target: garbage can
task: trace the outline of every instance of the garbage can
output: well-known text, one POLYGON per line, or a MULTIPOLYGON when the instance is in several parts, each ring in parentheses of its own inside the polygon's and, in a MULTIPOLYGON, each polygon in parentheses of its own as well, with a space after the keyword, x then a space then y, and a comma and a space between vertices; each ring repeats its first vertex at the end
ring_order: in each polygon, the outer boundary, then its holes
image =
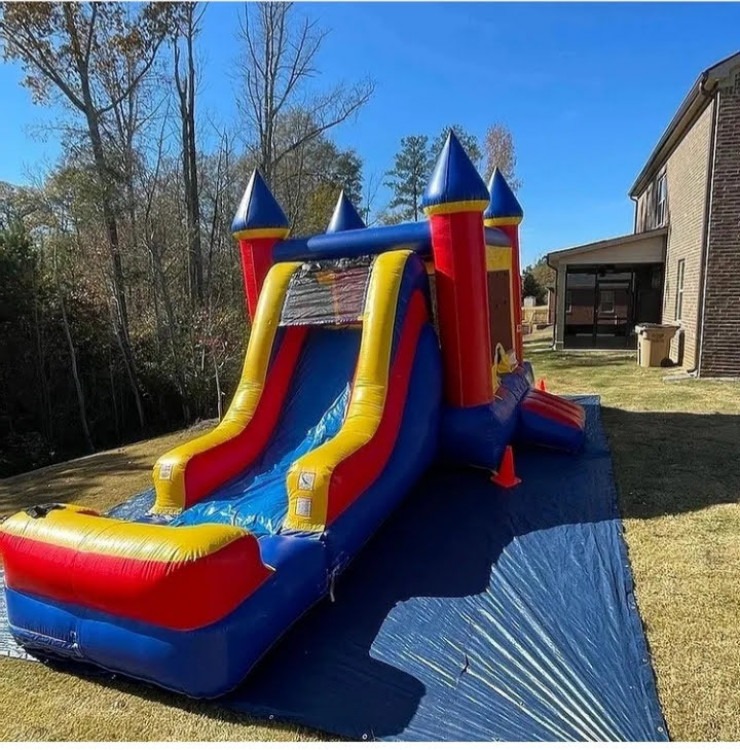
POLYGON ((635 332, 637 336, 637 355, 638 365, 642 367, 658 367, 672 364, 669 355, 671 341, 680 326, 664 324, 644 323, 635 326, 635 332))

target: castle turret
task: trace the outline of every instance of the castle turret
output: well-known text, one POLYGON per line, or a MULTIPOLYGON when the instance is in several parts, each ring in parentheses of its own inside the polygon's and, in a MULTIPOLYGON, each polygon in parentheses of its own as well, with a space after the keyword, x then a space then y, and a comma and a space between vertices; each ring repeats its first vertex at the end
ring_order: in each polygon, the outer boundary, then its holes
POLYGON ((327 234, 350 230, 365 228, 365 224, 356 209, 343 190, 340 194, 332 216, 326 231, 327 234))
POLYGON ((274 246, 289 234, 289 223, 282 209, 272 194, 259 171, 255 170, 252 174, 231 226, 232 234, 239 243, 246 299, 250 318, 254 318, 260 292, 265 278, 273 262, 272 255, 274 246))
POLYGON ((515 335, 514 348, 517 362, 521 363, 523 359, 522 330, 522 306, 519 238, 519 226, 523 219, 523 210, 517 199, 500 170, 495 168, 489 182, 490 201, 484 213, 485 226, 499 228, 507 235, 511 242, 511 291, 510 296, 512 308, 513 326, 515 335))
POLYGON ((489 194, 486 186, 456 136, 451 130, 422 198, 422 206, 430 221, 435 273, 438 321, 445 377, 445 394, 448 405, 456 407, 476 406, 491 402, 493 395, 484 230, 482 215, 489 203, 489 194))

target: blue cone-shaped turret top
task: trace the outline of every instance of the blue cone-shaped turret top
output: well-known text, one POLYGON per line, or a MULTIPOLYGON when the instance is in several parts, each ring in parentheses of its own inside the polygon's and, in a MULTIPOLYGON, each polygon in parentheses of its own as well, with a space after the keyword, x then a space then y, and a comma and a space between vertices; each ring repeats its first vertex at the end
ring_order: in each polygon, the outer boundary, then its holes
POLYGON ((232 234, 253 230, 278 229, 289 229, 289 222, 278 202, 272 194, 260 172, 256 168, 252 174, 231 226, 232 234))
POLYGON ((518 223, 523 217, 523 210, 514 193, 508 184, 505 178, 499 169, 495 168, 492 174, 489 182, 490 202, 484 214, 484 220, 501 219, 516 219, 518 223))
POLYGON ((476 203, 482 203, 481 210, 488 204, 490 198, 487 187, 456 136, 451 129, 422 198, 422 207, 429 213, 428 208, 454 203, 470 203, 472 208, 477 208, 476 203))
POLYGON ((325 233, 332 233, 350 230, 365 228, 365 224, 353 204, 347 197, 343 191, 341 191, 332 216, 325 233))

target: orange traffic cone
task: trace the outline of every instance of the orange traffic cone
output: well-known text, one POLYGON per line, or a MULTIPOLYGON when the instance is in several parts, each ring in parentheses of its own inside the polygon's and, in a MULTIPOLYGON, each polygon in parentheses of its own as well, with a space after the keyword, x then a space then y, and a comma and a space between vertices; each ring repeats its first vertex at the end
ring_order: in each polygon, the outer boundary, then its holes
POLYGON ((536 389, 540 391, 545 392, 547 391, 546 387, 546 383, 544 377, 537 382, 536 389))
POLYGON ((511 445, 507 445, 498 471, 493 473, 491 480, 494 484, 506 489, 512 488, 521 483, 521 479, 516 476, 514 465, 514 457, 511 445))

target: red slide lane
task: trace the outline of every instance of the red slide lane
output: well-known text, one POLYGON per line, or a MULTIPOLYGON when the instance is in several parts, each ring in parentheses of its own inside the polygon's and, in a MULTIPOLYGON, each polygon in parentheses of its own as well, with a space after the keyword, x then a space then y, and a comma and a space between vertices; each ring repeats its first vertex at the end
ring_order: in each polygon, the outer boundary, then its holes
POLYGON ((375 481, 384 468, 392 452, 401 423, 419 337, 424 324, 428 321, 427 305, 423 292, 417 289, 413 294, 406 311, 400 338, 390 370, 388 388, 383 414, 377 431, 371 440, 359 450, 349 456, 336 467, 331 477, 328 495, 327 525, 332 523, 355 499, 375 481))
POLYGON ((308 330, 305 326, 285 327, 280 347, 269 370, 265 385, 253 417, 244 430, 232 439, 195 456, 187 464, 185 478, 186 508, 193 505, 246 469, 264 450, 277 424, 308 330))

